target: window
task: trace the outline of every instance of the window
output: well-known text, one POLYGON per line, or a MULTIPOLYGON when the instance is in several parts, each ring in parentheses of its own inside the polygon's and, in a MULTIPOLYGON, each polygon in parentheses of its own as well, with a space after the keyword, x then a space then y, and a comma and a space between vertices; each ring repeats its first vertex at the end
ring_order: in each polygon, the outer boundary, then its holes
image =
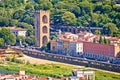
POLYGON ((47 35, 46 37, 45 35, 42 39, 42 44, 46 44, 48 41, 47 35))
POLYGON ((43 23, 48 23, 48 19, 46 15, 44 15, 42 19, 43 23))
POLYGON ((47 27, 45 26, 44 25, 42 29, 43 33, 47 33, 48 31, 47 32, 47 27))
POLYGON ((55 51, 55 46, 52 47, 53 51, 55 51))

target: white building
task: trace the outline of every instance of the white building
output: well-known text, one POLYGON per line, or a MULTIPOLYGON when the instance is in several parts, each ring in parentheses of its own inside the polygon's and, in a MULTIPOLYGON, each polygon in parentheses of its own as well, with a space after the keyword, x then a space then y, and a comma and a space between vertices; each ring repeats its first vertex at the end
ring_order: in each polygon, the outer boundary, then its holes
MULTIPOLYGON (((81 70, 74 70, 72 71, 73 75, 74 76, 79 77, 83 77, 83 75, 86 79, 87 80, 95 80, 95 72, 93 71, 81 70)), ((75 79, 74 78, 74 80, 75 80, 75 79)))
POLYGON ((83 53, 83 43, 78 41, 71 41, 69 44, 69 53, 70 55, 75 55, 73 56, 79 55, 83 53), (73 54, 73 53, 74 53, 75 54, 73 54))
POLYGON ((58 51, 57 49, 58 53, 62 53, 63 47, 63 41, 59 39, 57 41, 58 45, 57 46, 58 51))
POLYGON ((16 27, 6 27, 9 29, 13 32, 15 36, 22 36, 26 37, 26 35, 27 29, 20 28, 16 27))
POLYGON ((72 55, 76 56, 81 54, 82 52, 83 54, 83 42, 79 41, 81 40, 78 41, 78 35, 67 32, 63 34, 59 34, 59 39, 58 37, 57 42, 58 46, 57 44, 57 50, 55 50, 59 52, 57 53, 61 53, 67 55, 72 55))

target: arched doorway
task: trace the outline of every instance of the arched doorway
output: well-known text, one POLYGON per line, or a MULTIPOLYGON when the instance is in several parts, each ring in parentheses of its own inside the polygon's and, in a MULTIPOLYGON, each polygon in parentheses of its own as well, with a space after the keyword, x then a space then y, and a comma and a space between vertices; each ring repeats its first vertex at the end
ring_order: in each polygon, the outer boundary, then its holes
POLYGON ((43 36, 42 41, 42 43, 43 45, 47 43, 48 41, 48 40, 47 36, 43 36))
POLYGON ((42 18, 43 23, 48 23, 48 19, 46 15, 45 14, 42 18))
POLYGON ((47 28, 46 26, 43 26, 42 31, 44 33, 48 33, 47 28))

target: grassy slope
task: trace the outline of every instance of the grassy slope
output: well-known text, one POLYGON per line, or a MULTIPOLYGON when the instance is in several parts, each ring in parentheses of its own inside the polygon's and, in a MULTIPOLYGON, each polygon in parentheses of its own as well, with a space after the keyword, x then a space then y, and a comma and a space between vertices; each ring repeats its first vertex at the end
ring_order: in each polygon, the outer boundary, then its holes
MULTIPOLYGON (((23 64, 17 64, 9 62, 10 63, 4 64, 0 64, 0 70, 5 70, 14 72, 18 72, 20 69, 25 70, 27 74, 39 76, 48 76, 55 77, 70 76, 71 74, 71 70, 76 69, 87 69, 89 68, 82 67, 82 68, 70 65, 60 64, 42 64, 38 65, 32 64, 34 65, 30 64, 27 65, 23 64)), ((120 80, 120 74, 116 74, 107 72, 105 72, 98 70, 94 70, 96 75, 96 80, 120 80)))

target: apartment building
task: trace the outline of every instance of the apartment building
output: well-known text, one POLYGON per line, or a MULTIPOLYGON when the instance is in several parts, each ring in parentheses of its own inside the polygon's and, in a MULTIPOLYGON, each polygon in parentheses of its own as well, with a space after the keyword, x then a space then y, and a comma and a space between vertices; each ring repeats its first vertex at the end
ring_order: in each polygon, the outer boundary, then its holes
POLYGON ((16 27, 8 27, 6 28, 10 29, 15 36, 22 36, 26 37, 27 29, 20 28, 16 27))
POLYGON ((109 44, 111 45, 105 44, 101 44, 97 42, 98 43, 94 43, 93 40, 95 37, 98 41, 99 39, 99 37, 95 35, 94 35, 91 33, 82 33, 74 34, 67 32, 68 33, 60 34, 59 33, 59 38, 56 40, 51 40, 51 51, 61 54, 73 56, 79 56, 83 55, 83 57, 85 57, 95 59, 107 60, 115 58, 120 51, 120 46, 119 48, 118 44, 109 44), (90 40, 89 37, 92 37, 90 40), (89 39, 86 39, 87 38, 89 39))

